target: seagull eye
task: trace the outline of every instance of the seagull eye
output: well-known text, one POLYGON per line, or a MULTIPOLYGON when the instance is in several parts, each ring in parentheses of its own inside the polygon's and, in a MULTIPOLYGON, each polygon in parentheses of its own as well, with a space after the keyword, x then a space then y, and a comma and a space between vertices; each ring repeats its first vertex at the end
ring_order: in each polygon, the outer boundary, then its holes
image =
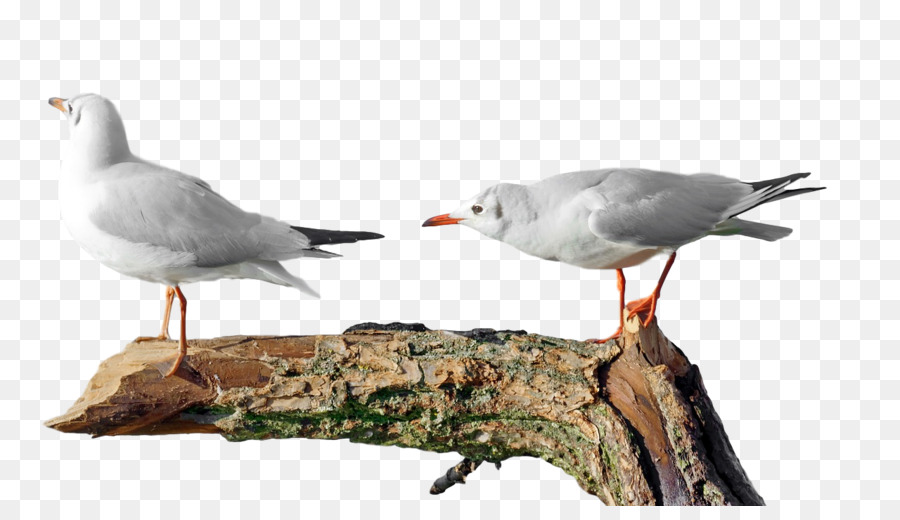
POLYGON ((70 114, 71 114, 73 110, 72 107, 71 103, 68 103, 68 109, 70 114))
POLYGON ((472 210, 477 216, 477 214, 481 214, 484 210, 483 206, 479 205, 480 204, 476 204, 472 206, 472 210))

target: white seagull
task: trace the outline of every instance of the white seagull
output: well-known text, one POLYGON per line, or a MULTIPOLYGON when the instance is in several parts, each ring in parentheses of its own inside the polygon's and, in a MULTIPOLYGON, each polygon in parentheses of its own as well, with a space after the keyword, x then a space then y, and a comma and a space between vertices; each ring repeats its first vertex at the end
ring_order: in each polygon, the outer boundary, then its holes
POLYGON ((790 184, 810 174, 800 173, 765 181, 745 182, 713 174, 686 175, 641 169, 605 169, 556 175, 529 186, 505 183, 492 186, 466 202, 454 212, 433 217, 424 222, 423 227, 460 224, 470 227, 489 237, 506 243, 528 254, 544 259, 563 262, 587 269, 616 269, 620 309, 619 328, 609 338, 594 341, 604 342, 619 336, 624 325, 625 281, 622 269, 640 264, 657 254, 669 255, 655 290, 648 297, 628 303, 629 318, 639 313, 648 312, 643 325, 648 326, 654 317, 662 286, 680 247, 709 235, 741 235, 769 241, 785 238, 792 230, 788 228, 738 219, 739 215, 762 204, 825 188, 784 189, 790 184))
POLYGON ((278 261, 303 257, 331 258, 341 256, 319 249, 315 246, 384 238, 378 233, 321 230, 299 227, 268 217, 244 211, 215 192, 205 181, 142 159, 130 152, 122 119, 109 99, 95 94, 81 94, 69 99, 51 98, 48 103, 65 114, 69 123, 70 149, 63 154, 60 187, 61 216, 70 233, 83 249, 103 264, 124 275, 166 285, 166 308, 159 337, 139 337, 135 341, 168 340, 168 323, 174 296, 178 295, 181 311, 179 351, 165 376, 170 376, 176 372, 186 354, 186 300, 180 287, 184 283, 230 278, 254 279, 295 288, 314 297, 319 296, 305 281, 290 274, 278 261))

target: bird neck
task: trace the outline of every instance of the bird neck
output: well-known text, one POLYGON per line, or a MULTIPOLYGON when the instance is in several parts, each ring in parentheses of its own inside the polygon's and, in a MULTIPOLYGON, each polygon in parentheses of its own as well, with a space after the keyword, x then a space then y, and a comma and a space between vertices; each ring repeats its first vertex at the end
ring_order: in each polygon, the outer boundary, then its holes
POLYGON ((553 229, 553 224, 548 230, 548 223, 555 223, 556 219, 557 209, 547 198, 547 194, 533 189, 529 186, 522 186, 516 185, 516 196, 504 206, 504 214, 509 213, 509 225, 504 229, 502 235, 499 239, 528 254, 541 258, 556 260, 555 254, 548 244, 555 243, 561 231, 553 229))
POLYGON ((538 216, 535 206, 535 198, 530 189, 526 186, 515 184, 504 185, 503 194, 502 218, 498 220, 499 225, 492 229, 491 237, 500 241, 520 240, 522 235, 529 234, 538 216))
POLYGON ((123 124, 120 118, 114 117, 107 120, 98 122, 84 121, 80 124, 84 127, 77 126, 73 129, 69 153, 64 160, 78 170, 87 171, 107 167, 127 160, 132 157, 123 124))

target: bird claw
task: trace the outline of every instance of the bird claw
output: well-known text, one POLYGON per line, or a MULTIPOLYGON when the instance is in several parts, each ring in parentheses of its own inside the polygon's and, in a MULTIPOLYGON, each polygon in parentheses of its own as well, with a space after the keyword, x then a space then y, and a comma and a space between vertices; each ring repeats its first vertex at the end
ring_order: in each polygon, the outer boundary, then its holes
POLYGON ((180 366, 186 355, 186 353, 184 350, 180 350, 173 363, 171 368, 165 375, 165 377, 169 377, 175 374, 180 366))
POLYGON ((652 295, 647 297, 629 302, 626 306, 626 308, 629 312, 628 317, 629 319, 641 312, 648 311, 652 304, 652 295))
POLYGON ((620 325, 612 335, 604 339, 586 339, 585 342, 590 343, 603 344, 611 340, 618 339, 621 335, 622 331, 622 327, 620 325))
POLYGON ((157 362, 152 364, 165 379, 175 374, 179 369, 185 357, 185 353, 179 351, 178 355, 173 358, 157 362))
POLYGON ((153 341, 172 341, 168 335, 160 335, 158 336, 142 336, 138 337, 133 340, 134 343, 139 343, 153 341))
POLYGON ((630 319, 641 314, 646 312, 647 314, 645 319, 641 320, 644 327, 648 327, 654 318, 653 305, 653 296, 651 296, 630 302, 626 305, 626 309, 629 311, 627 319, 630 319))

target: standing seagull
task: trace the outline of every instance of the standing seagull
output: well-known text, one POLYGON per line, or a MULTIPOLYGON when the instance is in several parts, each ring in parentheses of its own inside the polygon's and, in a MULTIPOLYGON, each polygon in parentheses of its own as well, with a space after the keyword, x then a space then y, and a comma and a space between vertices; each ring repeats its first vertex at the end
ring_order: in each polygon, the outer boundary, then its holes
POLYGON ((254 279, 295 288, 309 295, 319 295, 302 280, 290 274, 278 261, 303 257, 331 258, 341 256, 316 248, 320 245, 347 243, 384 237, 378 233, 335 231, 298 227, 261 215, 244 211, 215 192, 205 181, 138 158, 129 149, 123 122, 114 105, 106 98, 93 94, 81 94, 69 99, 51 98, 48 103, 65 114, 69 124, 71 149, 63 155, 60 195, 62 219, 79 245, 103 264, 125 275, 166 285, 166 308, 159 337, 139 337, 135 341, 168 340, 168 323, 174 296, 178 295, 181 311, 179 352, 166 376, 174 375, 186 354, 186 300, 179 286, 184 283, 230 278, 254 279))
POLYGON ((500 184, 492 186, 466 202, 456 211, 428 219, 422 227, 462 224, 536 257, 562 262, 589 269, 616 269, 619 294, 620 324, 615 333, 600 342, 619 337, 624 327, 625 289, 624 268, 637 265, 662 252, 669 256, 655 290, 648 297, 628 303, 629 318, 641 312, 648 312, 643 326, 648 326, 654 317, 662 286, 680 247, 709 235, 742 235, 769 241, 785 238, 792 230, 788 228, 743 220, 735 217, 759 205, 824 188, 784 189, 790 184, 810 174, 800 173, 776 179, 749 183, 713 174, 686 175, 640 169, 605 169, 570 173, 554 176, 532 185, 500 184))

